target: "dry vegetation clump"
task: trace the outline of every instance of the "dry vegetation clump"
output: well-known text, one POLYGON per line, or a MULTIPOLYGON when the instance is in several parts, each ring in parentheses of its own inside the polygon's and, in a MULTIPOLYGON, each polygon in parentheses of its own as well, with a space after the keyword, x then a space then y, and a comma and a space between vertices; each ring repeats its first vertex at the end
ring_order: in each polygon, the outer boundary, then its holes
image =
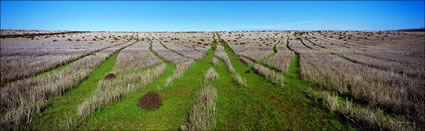
MULTIPOLYGON (((341 49, 334 46, 326 46, 331 49, 333 49, 329 51, 337 54, 353 61, 359 63, 369 66, 408 76, 417 79, 421 79, 425 78, 425 61, 423 58, 425 54, 421 51, 417 49, 424 49, 423 42, 424 39, 420 40, 413 38, 410 36, 402 36, 408 38, 402 38, 398 36, 393 36, 390 42, 382 42, 374 40, 364 40, 360 43, 361 42, 347 42, 335 39, 329 38, 322 38, 315 41, 316 43, 320 43, 324 45, 329 43, 334 44, 343 43, 350 46, 350 49, 341 49), (405 44, 398 44, 400 43, 407 43, 405 44), (422 45, 418 45, 419 42, 422 45)), ((322 36, 317 36, 314 38, 319 38, 322 36)))
POLYGON ((185 71, 191 67, 195 62, 196 61, 191 60, 189 61, 177 64, 176 67, 175 73, 170 77, 166 80, 165 85, 166 86, 167 86, 172 82, 176 80, 183 75, 185 71))
POLYGON ((259 61, 265 58, 271 54, 273 53, 273 47, 274 43, 278 42, 282 38, 277 36, 280 36, 285 33, 279 33, 273 34, 270 32, 261 33, 255 32, 237 32, 237 34, 233 35, 229 35, 225 32, 222 32, 220 36, 223 38, 221 39, 227 39, 228 44, 233 50, 237 55, 247 57, 255 61, 259 61))
POLYGON ((78 106, 78 114, 81 116, 86 116, 92 113, 97 112, 95 111, 104 106, 121 100, 122 97, 138 89, 146 87, 147 85, 151 83, 159 77, 165 72, 166 68, 166 64, 162 64, 152 69, 148 69, 146 72, 140 73, 133 73, 118 75, 116 80, 109 80, 105 81, 105 80, 100 81, 98 85, 98 89, 93 96, 93 97, 87 100, 78 106))
POLYGON ((144 109, 148 110, 157 109, 161 106, 161 98, 159 94, 155 92, 149 91, 151 92, 146 93, 142 98, 140 98, 139 102, 139 106, 144 109))
POLYGON ((152 47, 153 51, 155 51, 161 57, 172 63, 177 65, 178 64, 186 62, 192 60, 185 57, 175 53, 161 45, 160 42, 156 41, 153 41, 152 43, 152 47))
POLYGON ((259 48, 261 49, 257 49, 253 48, 255 49, 249 49, 242 52, 238 54, 238 55, 247 57, 252 59, 256 61, 259 61, 267 57, 268 56, 269 56, 274 52, 270 49, 266 49, 268 50, 263 49, 259 48))
POLYGON ((173 51, 186 57, 193 59, 197 59, 201 58, 210 47, 210 43, 212 42, 212 32, 208 32, 186 33, 168 33, 157 32, 153 33, 146 33, 148 34, 152 37, 163 42, 163 44, 173 51), (205 41, 200 41, 200 39, 202 39, 205 41))
POLYGON ((326 91, 316 91, 311 89, 307 91, 310 95, 312 95, 316 102, 318 101, 322 101, 323 105, 333 113, 345 116, 349 119, 356 124, 361 124, 365 129, 380 130, 384 129, 387 130, 416 130, 415 123, 410 122, 403 117, 395 115, 390 115, 386 114, 383 110, 378 109, 374 109, 357 104, 347 99, 344 99, 336 95, 332 95, 332 94, 326 91))
POLYGON ((411 119, 423 121, 425 113, 423 109, 425 107, 423 101, 424 101, 423 82, 413 79, 409 79, 394 73, 384 71, 353 63, 350 62, 344 59, 333 55, 308 53, 301 53, 301 72, 303 79, 319 85, 323 88, 337 91, 343 94, 349 94, 355 98, 353 99, 368 101, 368 105, 376 107, 384 107, 395 113, 410 114, 415 117, 411 119))
POLYGON ((217 48, 215 53, 214 56, 221 58, 226 64, 230 72, 234 73, 235 71, 227 54, 224 50, 224 47, 220 45, 217 45, 217 48))
POLYGON ((208 84, 208 83, 213 81, 219 78, 219 74, 213 69, 215 68, 210 67, 206 73, 204 79, 204 83, 205 85, 208 84))
POLYGON ((213 57, 212 61, 213 65, 218 66, 219 62, 219 59, 215 57, 213 57))
POLYGON ((350 53, 357 50, 361 50, 362 54, 368 50, 376 47, 358 48, 352 49, 335 47, 337 44, 327 46, 327 50, 311 50, 300 42, 292 41, 290 47, 300 53, 300 67, 302 78, 320 87, 329 91, 335 91, 340 95, 349 98, 355 102, 359 102, 363 106, 357 106, 358 109, 350 109, 342 108, 335 105, 340 105, 341 101, 335 102, 334 97, 328 97, 326 105, 331 111, 335 111, 362 122, 367 128, 376 129, 386 129, 395 130, 408 129, 414 127, 416 123, 423 123, 425 111, 423 110, 424 106, 424 88, 425 83, 417 78, 408 77, 400 74, 388 69, 383 69, 381 65, 391 64, 391 62, 363 57, 359 54, 358 59, 353 57, 350 53), (380 66, 370 64, 376 62, 382 62, 380 66), (398 117, 389 117, 393 115, 404 117, 400 121, 398 117), (367 105, 367 109, 362 107, 367 105))
POLYGON ((212 87, 206 87, 201 91, 199 96, 196 101, 189 113, 189 118, 186 124, 181 126, 181 129, 184 130, 194 131, 201 130, 212 130, 216 125, 216 106, 217 92, 216 88, 212 87))
POLYGON ((264 64, 275 69, 279 70, 281 72, 286 73, 288 70, 290 64, 293 58, 293 52, 289 51, 280 51, 275 55, 269 58, 264 64))
POLYGON ((152 53, 149 50, 149 44, 147 43, 138 42, 131 46, 121 51, 117 58, 116 69, 116 70, 119 74, 123 74, 132 72, 136 72, 159 64, 162 63, 162 60, 158 58, 152 53))
POLYGON ((245 57, 241 56, 238 58, 248 65, 252 65, 254 62, 251 60, 245 57))
POLYGON ((291 62, 294 56, 294 53, 286 47, 289 42, 290 41, 286 39, 281 41, 284 42, 284 43, 276 45, 277 54, 276 52, 276 54, 265 61, 264 64, 277 70, 284 73, 288 72, 289 65, 291 62))
POLYGON ((236 84, 237 82, 239 86, 242 87, 246 87, 247 85, 246 80, 242 78, 239 74, 235 73, 234 73, 232 77, 234 78, 232 80, 236 82, 236 84))
MULTIPOLYGON (((103 44, 97 43, 93 44, 89 44, 85 42, 66 41, 66 39, 76 37, 87 36, 87 34, 79 34, 75 36, 73 35, 66 34, 66 37, 62 38, 63 37, 53 36, 48 38, 44 38, 39 40, 33 40, 21 38, 13 38, 1 39, 2 50, 0 53, 1 57, 0 61, 2 66, 0 66, 0 71, 2 72, 0 78, 0 85, 2 86, 8 82, 26 78, 33 76, 42 72, 45 72, 52 69, 57 67, 74 61, 104 49, 118 45, 116 44, 103 44), (52 42, 52 39, 56 40, 58 42, 52 42)), ((124 41, 120 41, 123 43, 124 41)))
POLYGON ((392 72, 407 75, 419 80, 425 78, 425 64, 411 64, 386 60, 384 59, 375 58, 368 56, 362 54, 364 53, 358 52, 349 53, 351 52, 344 52, 342 53, 335 53, 337 54, 344 57, 356 62, 368 65, 369 66, 378 68, 386 70, 392 72))
POLYGON ((1 56, 1 65, 0 69, 1 69, 0 85, 4 86, 3 85, 10 81, 16 80, 29 77, 39 73, 42 72, 47 71, 51 69, 77 59, 81 57, 79 56, 84 56, 83 52, 79 52, 78 54, 68 54, 70 55, 62 54, 55 54, 58 56, 50 55, 40 56, 36 56, 29 54, 27 57, 26 55, 20 56, 1 56))
POLYGON ((204 53, 199 52, 192 48, 189 48, 185 46, 182 44, 173 44, 166 42, 162 43, 169 49, 175 51, 184 56, 188 58, 194 59, 196 60, 201 59, 204 55, 204 53))
POLYGON ((98 66, 116 51, 125 46, 119 46, 117 47, 109 48, 109 49, 98 52, 97 55, 91 55, 77 61, 68 67, 60 71, 56 72, 49 73, 45 75, 38 77, 33 77, 28 79, 20 80, 16 81, 15 83, 9 84, 5 87, 0 89, 1 91, 0 98, 0 105, 6 112, 4 116, 1 120, 2 127, 12 128, 16 128, 20 126, 23 121, 31 122, 32 117, 47 105, 47 101, 53 97, 62 95, 71 88, 75 87, 83 80, 88 76, 88 74, 98 66))
POLYGON ((266 77, 266 78, 274 83, 279 85, 282 86, 284 85, 284 78, 282 74, 274 71, 270 69, 259 64, 254 64, 253 69, 260 74, 266 77))
POLYGON ((8 38, 8 36, 16 36, 23 37, 31 35, 57 35, 62 34, 71 33, 73 32, 61 31, 53 31, 37 30, 15 30, 1 29, 0 34, 1 37, 4 38, 8 38))

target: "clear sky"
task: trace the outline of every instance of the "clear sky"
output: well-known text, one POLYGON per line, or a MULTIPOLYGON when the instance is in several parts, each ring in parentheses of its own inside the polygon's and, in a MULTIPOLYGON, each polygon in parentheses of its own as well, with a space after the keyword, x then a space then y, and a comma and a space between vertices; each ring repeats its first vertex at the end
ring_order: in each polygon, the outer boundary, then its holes
POLYGON ((111 31, 221 31, 244 30, 366 30, 370 31, 383 30, 390 30, 412 28, 424 28, 424 1, 394 1, 390 2, 378 1, 361 1, 357 2, 347 1, 301 1, 297 2, 287 1, 270 1, 266 2, 250 1, 234 1, 230 2, 216 1, 161 1, 157 2, 149 1, 128 1, 122 2, 110 1, 1 1, 1 29, 23 29, 56 30, 111 31))

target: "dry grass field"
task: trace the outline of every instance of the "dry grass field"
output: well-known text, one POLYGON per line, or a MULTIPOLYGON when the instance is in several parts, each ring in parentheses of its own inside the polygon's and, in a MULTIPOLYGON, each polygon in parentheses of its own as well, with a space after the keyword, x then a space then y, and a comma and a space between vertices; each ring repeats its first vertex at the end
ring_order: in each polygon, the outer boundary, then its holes
POLYGON ((373 32, 351 31, 259 31, 227 32, 82 32, 19 30, 2 30, 0 36, 0 72, 0 125, 3 130, 140 130, 319 130, 425 130, 425 31, 391 31, 373 32), (159 109, 143 109, 139 105, 148 105, 141 99, 144 95, 153 92, 160 96, 159 109))

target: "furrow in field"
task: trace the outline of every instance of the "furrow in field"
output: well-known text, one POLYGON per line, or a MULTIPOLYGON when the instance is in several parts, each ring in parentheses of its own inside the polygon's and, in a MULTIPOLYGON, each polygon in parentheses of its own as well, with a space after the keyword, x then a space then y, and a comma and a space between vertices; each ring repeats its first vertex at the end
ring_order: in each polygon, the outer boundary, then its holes
POLYGON ((177 54, 174 52, 166 48, 158 41, 152 41, 152 50, 154 51, 161 57, 172 63, 178 65, 176 64, 184 63, 190 61, 194 61, 191 59, 189 59, 181 55, 177 54))
POLYGON ((277 49, 276 48, 279 43, 283 40, 283 36, 281 36, 279 40, 277 40, 279 41, 275 43, 272 48, 273 52, 273 53, 259 61, 258 63, 262 64, 266 63, 264 62, 266 61, 270 58, 276 55, 277 51, 277 49))
POLYGON ((197 59, 201 59, 203 57, 204 53, 200 53, 199 51, 192 49, 194 48, 189 48, 185 46, 183 45, 185 44, 180 44, 168 42, 163 42, 162 44, 167 48, 175 52, 177 52, 186 57, 187 58, 197 60, 197 59))
POLYGON ((237 84, 228 84, 232 83, 231 72, 221 69, 227 67, 220 61, 219 67, 215 67, 220 77, 217 82, 213 82, 217 88, 217 93, 220 97, 217 97, 217 125, 216 129, 223 130, 244 130, 267 129, 291 129, 296 130, 320 128, 325 129, 345 129, 350 127, 343 124, 336 120, 334 116, 319 109, 313 108, 311 107, 314 105, 306 104, 312 102, 303 94, 303 89, 307 88, 306 84, 300 87, 299 83, 292 85, 285 81, 285 85, 283 88, 273 84, 256 73, 252 73, 253 69, 239 60, 239 57, 232 53, 230 48, 226 48, 226 52, 235 67, 236 72, 245 78, 248 86, 244 88, 237 86, 237 84), (339 126, 332 126, 331 121, 335 124, 339 126), (289 87, 295 85, 297 87, 289 87), (323 121, 325 119, 328 121, 323 121), (315 119, 320 121, 313 120, 315 119))
MULTIPOLYGON (((264 59, 258 60, 251 65, 250 66, 258 73, 262 75, 272 82, 281 86, 283 86, 284 79, 281 74, 275 71, 274 70, 264 66, 262 64, 267 57, 262 58, 264 59)), ((215 53, 219 52, 217 56, 223 59, 231 72, 235 72, 228 57, 227 53, 224 52, 224 47, 226 47, 226 50, 234 54, 231 47, 223 40, 221 39, 219 35, 218 36, 220 43, 224 46, 218 45, 217 48, 217 52, 215 53)), ((276 53, 271 53, 270 56, 274 54, 276 53)), ((280 39, 279 41, 275 44, 279 43, 280 39)), ((251 57, 247 57, 245 58, 249 58, 251 57)))
POLYGON ((218 79, 219 79, 219 75, 212 66, 211 66, 205 74, 203 82, 203 87, 204 87, 200 92, 197 99, 194 104, 191 108, 188 114, 190 116, 189 117, 186 123, 184 123, 181 127, 182 130, 211 130, 215 128, 216 124, 216 105, 217 93, 217 89, 210 84, 212 82, 218 79))
MULTIPOLYGON (((120 103, 105 106, 101 111, 95 114, 86 121, 84 125, 82 125, 80 129, 153 129, 157 130, 162 129, 178 129, 188 118, 187 113, 195 101, 197 95, 201 89, 202 85, 201 86, 203 75, 210 66, 210 62, 212 59, 214 52, 213 50, 209 50, 202 59, 197 60, 180 78, 176 80, 166 87, 162 85, 167 79, 173 75, 174 70, 167 70, 165 74, 152 84, 142 90, 137 91, 128 95, 122 99, 120 103), (157 92, 161 96, 162 106, 158 109, 152 111, 141 109, 137 104, 139 98, 149 91, 157 92), (114 120, 114 123, 109 122, 114 120)), ((157 48, 155 51, 155 44, 153 43, 152 51, 157 52, 153 54, 161 55, 161 51, 159 53, 157 48)), ((170 67, 174 66, 171 64, 166 64, 170 67)))
POLYGON ((165 48, 171 51, 172 52, 177 54, 183 57, 189 58, 190 57, 186 56, 179 52, 173 49, 171 49, 169 48, 160 41, 159 43, 165 48))
POLYGON ((146 87, 153 82, 163 74, 166 70, 166 64, 161 64, 161 60, 155 57, 149 50, 150 45, 148 43, 134 44, 132 47, 122 51, 119 56, 117 67, 102 80, 99 82, 97 90, 93 96, 78 106, 78 114, 81 116, 86 116, 92 114, 106 105, 115 103, 128 94, 140 89, 146 87), (151 67, 155 65, 159 66, 151 67))
POLYGON ((288 69, 292 59, 293 59, 293 52, 287 48, 288 41, 289 41, 287 36, 287 39, 283 41, 286 44, 282 44, 278 45, 277 50, 278 52, 272 57, 267 60, 263 65, 283 73, 287 73, 288 69))
MULTIPOLYGON (((124 44, 125 43, 120 43, 122 44, 111 45, 113 46, 106 47, 92 51, 85 53, 75 57, 72 57, 70 58, 53 65, 41 70, 37 70, 36 72, 32 72, 28 74, 9 78, 10 77, 4 76, 2 76, 2 81, 1 79, 0 87, 4 87, 6 84, 10 84, 19 80, 27 79, 33 77, 35 77, 46 74, 46 73, 58 71, 68 66, 72 63, 90 55, 92 55, 102 50, 103 50, 117 46, 124 44)), ((126 42, 126 43, 130 41, 131 39, 130 40, 126 42)))
POLYGON ((97 52, 96 55, 91 55, 77 61, 68 67, 60 71, 49 73, 43 76, 39 77, 22 80, 1 89, 1 106, 5 108, 6 113, 1 120, 1 124, 9 128, 18 128, 22 122, 31 122, 33 116, 39 113, 44 108, 49 105, 48 101, 57 96, 61 96, 74 87, 78 86, 80 82, 86 79, 89 74, 116 52, 134 43, 128 43, 123 45, 122 45, 97 52), (78 72, 74 71, 78 69, 78 72))
MULTIPOLYGON (((106 60, 99 66, 91 72, 87 79, 80 83, 77 88, 72 89, 66 94, 62 96, 56 97, 49 101, 49 106, 39 115, 35 118, 33 123, 30 124, 30 127, 34 129, 73 129, 80 124, 83 119, 78 115, 78 105, 82 103, 93 95, 97 88, 98 83, 102 80, 107 73, 113 71, 116 66, 117 57, 121 54, 121 52, 130 46, 131 47, 131 44, 120 49, 114 53, 106 60)), ((135 41, 132 45, 136 43, 135 41)))
MULTIPOLYGON (((386 88, 384 84, 377 85, 374 81, 378 81, 379 83, 381 77, 376 77, 388 72, 368 69, 367 66, 359 65, 334 55, 324 52, 318 52, 314 50, 308 51, 305 47, 299 46, 302 45, 296 42, 292 42, 288 47, 299 55, 301 60, 300 64, 301 70, 301 75, 303 79, 315 84, 319 85, 320 88, 330 91, 334 91, 338 92, 342 95, 347 95, 351 97, 345 97, 349 105, 353 105, 351 101, 347 100, 356 100, 356 102, 363 102, 366 98, 369 102, 376 101, 373 103, 367 103, 368 107, 372 105, 372 107, 381 106, 388 109, 396 110, 393 105, 395 101, 391 101, 393 103, 385 106, 386 102, 381 99, 381 96, 376 99, 370 99, 372 94, 376 96, 378 92, 373 90, 380 90, 379 95, 388 95, 392 94, 392 100, 397 100, 404 99, 404 101, 410 101, 396 92, 392 92, 386 88), (335 72, 343 71, 336 68, 342 64, 345 68, 350 66, 349 70, 345 70, 343 74, 342 72, 335 74, 335 72), (361 84, 366 83, 370 85, 375 85, 374 88, 367 88, 368 92, 361 84), (369 79, 376 79, 369 81, 364 81, 358 82, 352 80, 354 79, 359 79, 364 80, 363 76, 369 79), (373 74, 366 74, 358 73, 362 70, 369 70, 363 72, 368 72, 373 74), (356 78, 347 78, 348 74, 351 77, 356 76, 356 78), (350 70, 356 70, 357 74, 351 71, 350 70), (331 64, 333 66, 321 66, 331 64), (343 79, 350 79, 350 81, 342 80, 343 79), (321 59, 326 59, 328 60, 319 60, 321 59), (322 62, 326 61, 326 64, 322 62), (315 69, 320 68, 322 69, 315 69), (328 81, 330 82, 323 82, 328 81)), ((354 104, 356 108, 344 109, 337 107, 330 107, 328 102, 324 104, 332 111, 336 111, 336 110, 350 118, 354 118, 357 122, 361 121, 366 123, 368 129, 372 129, 376 128, 396 130, 399 129, 407 129, 414 128, 411 123, 404 125, 400 125, 399 123, 385 124, 385 120, 396 121, 405 121, 404 119, 396 117, 389 117, 391 116, 376 109, 364 107, 364 104, 354 104), (368 115, 376 117, 380 116, 379 121, 375 121, 367 117, 365 117, 368 115), (348 115, 351 113, 355 113, 359 115, 348 115), (366 110, 368 113, 361 112, 366 110)), ((341 99, 339 96, 332 95, 332 100, 341 99)), ((330 100, 331 96, 327 96, 326 100, 330 100)), ((403 81, 397 81, 392 82, 395 84, 403 81)), ((395 78, 391 80, 400 80, 400 78, 395 78)), ((391 90, 395 90, 396 87, 392 87, 391 90)), ((334 101, 333 104, 337 104, 334 101)))
POLYGON ((402 76, 406 76, 410 78, 420 80, 420 79, 425 77, 425 68, 420 66, 403 63, 396 62, 383 59, 375 58, 377 57, 372 57, 361 52, 350 50, 327 50, 329 54, 335 55, 342 58, 354 63, 381 70, 395 73, 402 76))

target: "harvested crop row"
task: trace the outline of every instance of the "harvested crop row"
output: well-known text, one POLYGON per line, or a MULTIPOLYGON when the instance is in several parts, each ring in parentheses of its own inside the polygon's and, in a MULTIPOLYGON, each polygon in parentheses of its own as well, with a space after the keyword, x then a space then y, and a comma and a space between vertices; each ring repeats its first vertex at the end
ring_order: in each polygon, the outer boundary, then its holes
POLYGON ((284 79, 282 74, 274 71, 263 66, 259 64, 254 64, 253 69, 260 74, 266 77, 266 78, 274 83, 279 85, 282 86, 284 85, 284 79))
POLYGON ((219 59, 215 57, 213 57, 212 62, 213 65, 217 66, 219 63, 219 59))
POLYGON ((423 101, 423 89, 420 83, 411 79, 405 78, 393 73, 388 72, 351 63, 343 59, 336 56, 324 54, 302 53, 301 56, 302 59, 301 64, 301 71, 303 78, 317 84, 321 85, 323 88, 327 88, 335 90, 344 94, 349 94, 357 99, 369 101, 369 105, 381 105, 390 109, 394 112, 398 112, 410 114, 416 114, 418 119, 423 119, 424 110, 422 110, 424 106, 423 101), (340 69, 344 67, 344 71, 340 69))
POLYGON ((191 60, 183 63, 180 63, 176 65, 176 70, 174 74, 166 80, 165 85, 166 86, 167 86, 172 82, 176 80, 183 75, 185 71, 191 67, 195 62, 196 61, 191 60))
POLYGON ((285 40, 281 40, 286 44, 279 44, 276 48, 278 52, 273 56, 268 59, 264 64, 267 66, 271 67, 280 71, 281 72, 285 73, 288 71, 289 65, 290 64, 292 59, 293 59, 293 52, 286 47, 287 41, 288 43, 287 39, 283 39, 285 40))
POLYGON ((238 34, 234 34, 234 35, 222 33, 221 36, 225 39, 226 39, 229 46, 230 47, 234 50, 237 55, 244 56, 254 60, 255 61, 259 61, 273 54, 273 50, 275 43, 279 43, 279 39, 281 39, 282 33, 272 32, 270 32, 262 34, 246 32, 239 32, 238 34))
POLYGON ((122 97, 126 96, 127 94, 144 87, 151 83, 159 77, 165 72, 166 68, 166 64, 162 64, 152 69, 150 69, 143 73, 134 73, 124 74, 118 75, 116 79, 110 80, 104 80, 99 83, 98 88, 96 92, 93 97, 79 105, 78 110, 78 114, 81 116, 86 116, 90 114, 95 112, 102 107, 108 104, 111 104, 115 102, 120 101, 122 97))
POLYGON ((165 48, 157 41, 153 41, 152 44, 152 50, 156 52, 159 56, 174 64, 184 63, 190 61, 190 59, 188 59, 165 48))
POLYGON ((184 56, 190 58, 197 60, 202 58, 204 55, 204 53, 201 53, 191 48, 188 48, 181 44, 170 43, 168 42, 163 42, 163 43, 168 49, 178 52, 184 56))
MULTIPOLYGON (((217 45, 217 47, 216 51, 214 55, 222 59, 226 64, 230 72, 232 72, 232 80, 236 82, 240 87, 246 87, 247 85, 247 83, 245 79, 244 79, 234 70, 233 65, 232 65, 228 55, 225 51, 223 46, 219 45, 217 45)), ((226 42, 223 41, 225 40, 220 39, 220 43, 226 45, 229 47, 226 42)), ((214 65, 218 65, 219 62, 217 58, 216 64, 214 65)), ((213 59, 213 64, 214 62, 215 56, 213 59)))
POLYGON ((289 65, 290 64, 292 59, 293 59, 293 52, 288 51, 282 52, 284 51, 280 52, 279 52, 274 56, 268 59, 264 64, 275 69, 279 70, 281 72, 286 73, 288 71, 289 65))
POLYGON ((234 73, 235 71, 227 54, 224 50, 224 47, 220 45, 217 45, 217 48, 215 53, 214 56, 221 58, 226 64, 230 72, 234 73))
POLYGON ((184 130, 194 131, 199 130, 212 130, 216 125, 216 105, 217 93, 217 89, 213 87, 206 87, 201 91, 199 96, 196 101, 191 110, 189 113, 189 118, 188 122, 184 125, 181 126, 181 129, 184 130))
MULTIPOLYGON (((400 62, 393 61, 385 59, 376 58, 376 57, 369 55, 364 55, 368 53, 368 52, 363 50, 353 49, 342 49, 334 48, 327 50, 321 50, 317 48, 314 49, 317 50, 329 52, 345 58, 356 63, 359 63, 373 68, 382 69, 387 71, 396 73, 404 75, 406 75, 406 77, 409 77, 420 80, 420 79, 425 77, 425 69, 423 66, 416 64, 411 64, 400 62)), ((323 43, 324 41, 319 40, 318 43, 323 43)), ((311 43, 309 42, 303 42, 306 43, 311 43)))
POLYGON ((232 76, 232 80, 236 82, 240 87, 247 87, 247 83, 246 79, 243 79, 238 73, 234 73, 232 76))
POLYGON ((408 34, 405 32, 360 32, 356 33, 352 32, 334 32, 334 34, 330 34, 325 32, 319 34, 315 33, 314 37, 320 37, 327 41, 334 43, 343 43, 347 45, 353 45, 352 48, 362 51, 362 55, 366 55, 378 58, 392 61, 396 61, 402 63, 424 65, 425 61, 423 58, 425 57, 425 53, 423 53, 424 46, 423 43, 425 37, 423 32, 415 32, 417 33, 406 35, 408 34), (339 38, 331 36, 336 34, 340 34, 339 38))
POLYGON ((349 59, 358 63, 365 64, 365 65, 377 68, 386 70, 387 71, 396 73, 408 76, 410 76, 415 79, 420 80, 424 79, 425 77, 425 67, 420 65, 403 63, 396 62, 384 60, 382 59, 378 59, 371 57, 363 55, 359 55, 362 53, 360 51, 359 53, 353 52, 354 53, 348 52, 343 52, 339 53, 335 53, 337 54, 344 57, 349 59))
POLYGON ((254 62, 251 60, 245 57, 241 56, 238 58, 248 65, 252 65, 254 62))
POLYGON ((6 112, 5 116, 1 120, 1 124, 3 127, 14 128, 19 127, 22 121, 31 122, 31 118, 43 108, 47 105, 47 101, 53 97, 62 95, 68 90, 78 85, 81 81, 85 79, 90 72, 106 60, 110 56, 115 52, 131 44, 132 43, 127 43, 122 45, 106 49, 96 53, 96 55, 91 55, 77 61, 68 67, 60 71, 47 74, 44 76, 33 78, 28 79, 20 80, 1 89, 1 103, 0 101, 1 106, 6 112))
POLYGON ((420 109, 425 106, 421 102, 424 95, 421 87, 421 83, 411 79, 405 78, 399 75, 385 71, 379 70, 351 62, 337 56, 324 52, 319 52, 307 49, 299 45, 301 43, 294 42, 289 46, 299 52, 301 57, 301 72, 303 79, 319 85, 323 88, 335 90, 343 94, 349 94, 358 100, 364 100, 368 101, 368 104, 372 106, 382 106, 395 113, 410 114, 420 117, 409 118, 417 120, 423 121, 423 110, 420 109))
POLYGON ((378 109, 378 110, 367 107, 364 107, 351 101, 347 99, 344 99, 336 95, 332 95, 332 94, 326 91, 317 91, 310 88, 307 92, 317 101, 321 100, 323 105, 332 112, 346 116, 349 120, 357 124, 361 124, 364 128, 368 129, 377 130, 381 129, 392 130, 414 130, 417 128, 414 123, 410 122, 403 117, 395 115, 390 115, 386 114, 383 110, 378 109))
POLYGON ((183 45, 189 48, 191 48, 203 54, 205 54, 206 51, 210 49, 209 48, 212 46, 200 46, 196 44, 190 45, 192 44, 182 43, 183 45))
POLYGON ((204 85, 208 84, 208 83, 213 81, 219 78, 219 77, 218 73, 213 69, 215 68, 210 67, 206 73, 204 79, 204 83, 203 83, 204 85))
POLYGON ((28 53, 24 53, 21 55, 15 56, 17 55, 9 56, 2 56, 1 61, 1 69, 2 73, 0 78, 0 85, 6 84, 6 82, 25 78, 50 70, 54 68, 74 61, 104 49, 112 47, 117 45, 108 45, 104 44, 104 45, 93 46, 86 49, 65 49, 71 47, 59 47, 63 49, 49 49, 39 50, 40 54, 36 55, 37 54, 31 54, 31 52, 38 52, 34 49, 28 50, 28 53))
POLYGON ((117 74, 123 74, 140 71, 141 70, 162 63, 162 60, 158 58, 152 53, 149 50, 149 43, 145 43, 139 42, 121 51, 117 58, 117 60, 115 72, 117 72, 117 74))

